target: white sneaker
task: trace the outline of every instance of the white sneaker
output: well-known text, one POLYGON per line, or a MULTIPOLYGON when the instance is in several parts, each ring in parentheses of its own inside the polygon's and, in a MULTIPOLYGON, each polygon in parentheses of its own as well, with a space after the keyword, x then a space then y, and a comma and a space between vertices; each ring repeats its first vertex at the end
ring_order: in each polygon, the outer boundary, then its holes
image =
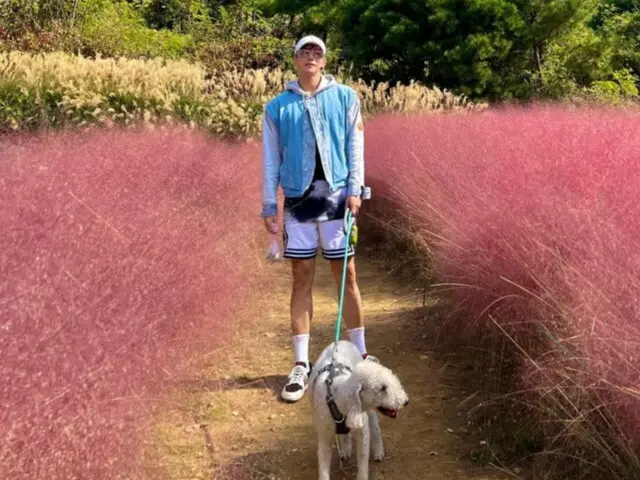
POLYGON ((308 380, 311 368, 312 367, 307 367, 303 364, 296 364, 289 375, 287 380, 288 380, 281 393, 282 399, 289 402, 296 402, 302 398, 308 386, 308 380))

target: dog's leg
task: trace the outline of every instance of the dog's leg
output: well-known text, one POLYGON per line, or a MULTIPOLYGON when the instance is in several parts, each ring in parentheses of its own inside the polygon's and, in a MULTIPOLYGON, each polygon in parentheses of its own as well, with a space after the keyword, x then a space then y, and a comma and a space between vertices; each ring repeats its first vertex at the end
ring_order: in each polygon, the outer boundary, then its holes
POLYGON ((369 476, 370 439, 369 422, 365 422, 363 428, 357 430, 354 433, 357 455, 357 475, 356 480, 368 480, 369 476))
POLYGON ((352 453, 352 446, 351 433, 346 435, 338 435, 339 449, 340 458, 343 460, 346 460, 350 458, 352 453))
POLYGON ((332 456, 332 444, 334 437, 331 431, 325 430, 318 433, 318 447, 317 451, 319 474, 319 480, 330 480, 330 475, 332 456))
POLYGON ((379 419, 376 412, 368 412, 369 420, 370 431, 371 451, 372 458, 376 461, 380 461, 384 459, 384 447, 379 423, 379 419))

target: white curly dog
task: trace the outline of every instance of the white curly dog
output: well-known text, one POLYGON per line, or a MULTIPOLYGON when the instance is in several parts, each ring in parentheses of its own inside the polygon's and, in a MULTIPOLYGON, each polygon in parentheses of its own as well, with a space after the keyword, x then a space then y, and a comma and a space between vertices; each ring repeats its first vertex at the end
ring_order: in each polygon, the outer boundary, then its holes
POLYGON ((334 364, 332 363, 333 343, 324 349, 314 366, 309 381, 314 423, 318 436, 318 454, 319 480, 329 480, 332 455, 332 446, 337 432, 340 458, 345 459, 350 458, 352 437, 355 442, 357 457, 357 480, 369 480, 369 454, 377 461, 384 459, 384 449, 377 412, 396 419, 398 411, 409 403, 408 396, 396 375, 388 368, 373 360, 363 360, 358 348, 349 341, 339 341, 334 364))

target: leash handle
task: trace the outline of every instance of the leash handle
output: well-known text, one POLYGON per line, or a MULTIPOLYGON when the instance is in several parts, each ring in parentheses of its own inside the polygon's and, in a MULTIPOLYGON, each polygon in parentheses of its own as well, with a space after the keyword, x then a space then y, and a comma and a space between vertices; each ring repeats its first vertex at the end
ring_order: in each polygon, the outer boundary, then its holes
POLYGON ((333 356, 334 360, 337 349, 337 345, 340 337, 345 288, 348 257, 348 253, 350 245, 351 230, 354 224, 354 218, 349 208, 346 210, 344 221, 345 227, 345 246, 343 266, 341 286, 338 313, 336 325, 335 340, 333 352, 333 356))

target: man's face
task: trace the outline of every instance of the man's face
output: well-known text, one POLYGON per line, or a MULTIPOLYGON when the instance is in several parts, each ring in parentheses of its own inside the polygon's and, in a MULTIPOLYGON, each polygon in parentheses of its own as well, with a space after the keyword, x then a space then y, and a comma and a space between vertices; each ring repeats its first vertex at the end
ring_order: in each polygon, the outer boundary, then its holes
POLYGON ((295 57, 296 66, 299 74, 304 73, 308 75, 313 75, 326 66, 326 60, 320 47, 313 44, 307 44, 299 50, 295 57))

